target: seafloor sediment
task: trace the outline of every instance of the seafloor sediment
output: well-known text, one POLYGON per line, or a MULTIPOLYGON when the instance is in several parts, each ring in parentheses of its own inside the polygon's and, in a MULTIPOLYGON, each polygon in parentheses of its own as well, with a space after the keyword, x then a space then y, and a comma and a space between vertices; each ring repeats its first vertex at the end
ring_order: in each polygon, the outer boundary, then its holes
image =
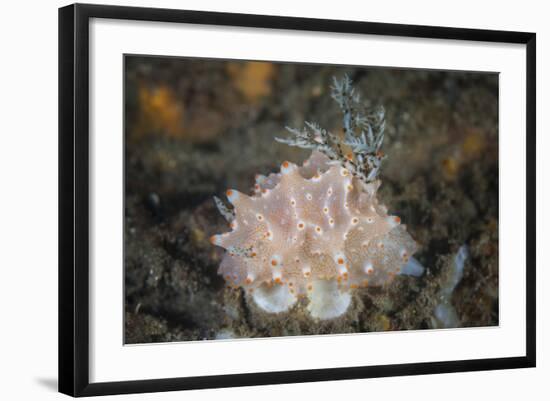
POLYGON ((161 342, 240 337, 253 337, 440 328, 433 309, 441 302, 441 289, 450 281, 456 251, 465 244, 470 252, 462 276, 449 301, 456 311, 457 327, 498 325, 498 74, 488 74, 239 62, 230 62, 130 57, 126 60, 125 241, 125 339, 127 343, 161 342), (391 213, 399 216, 420 247, 415 257, 427 268, 422 278, 399 276, 387 287, 371 287, 354 291, 351 309, 341 318, 321 322, 311 319, 300 305, 283 314, 266 314, 246 299, 242 290, 227 289, 217 270, 224 251, 208 243, 210 235, 228 230, 212 199, 230 187, 248 193, 256 173, 265 174, 275 171, 284 159, 301 164, 308 152, 274 142, 273 136, 285 136, 284 126, 300 127, 306 119, 338 133, 342 120, 339 109, 330 98, 331 77, 348 73, 368 105, 384 105, 386 112, 386 134, 383 150, 388 155, 380 173, 382 184, 379 195, 391 213))

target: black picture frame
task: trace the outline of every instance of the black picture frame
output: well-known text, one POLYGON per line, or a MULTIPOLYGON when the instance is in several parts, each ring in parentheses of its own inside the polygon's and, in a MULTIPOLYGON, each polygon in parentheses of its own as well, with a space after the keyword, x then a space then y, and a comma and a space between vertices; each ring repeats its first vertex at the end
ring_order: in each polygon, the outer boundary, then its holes
POLYGON ((59 295, 59 391, 72 396, 85 396, 243 386, 411 375, 534 367, 536 362, 535 278, 536 211, 535 203, 536 59, 536 34, 531 33, 348 21, 164 9, 78 4, 59 8, 59 295), (526 139, 527 150, 526 271, 526 355, 518 357, 323 369, 142 380, 115 382, 90 383, 89 378, 89 185, 89 80, 88 76, 89 48, 89 23, 91 18, 151 21, 328 32, 525 44, 526 48, 526 139))

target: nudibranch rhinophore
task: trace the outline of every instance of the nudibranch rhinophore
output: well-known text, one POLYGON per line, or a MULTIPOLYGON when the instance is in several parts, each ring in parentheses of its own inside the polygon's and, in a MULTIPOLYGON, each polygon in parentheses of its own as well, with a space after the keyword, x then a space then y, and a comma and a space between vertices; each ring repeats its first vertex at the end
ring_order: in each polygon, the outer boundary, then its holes
POLYGON ((285 312, 294 305, 299 297, 304 296, 308 298, 307 309, 313 318, 332 319, 345 313, 351 302, 351 291, 360 287, 385 285, 409 263, 417 246, 398 216, 389 215, 386 207, 379 203, 376 195, 381 181, 364 182, 343 166, 332 162, 325 154, 314 150, 309 159, 299 166, 289 162, 283 162, 279 173, 256 177, 254 193, 250 196, 233 189, 228 190, 226 195, 234 210, 228 219, 232 231, 211 237, 211 242, 227 250, 218 271, 231 286, 244 288, 259 308, 271 313, 285 312))

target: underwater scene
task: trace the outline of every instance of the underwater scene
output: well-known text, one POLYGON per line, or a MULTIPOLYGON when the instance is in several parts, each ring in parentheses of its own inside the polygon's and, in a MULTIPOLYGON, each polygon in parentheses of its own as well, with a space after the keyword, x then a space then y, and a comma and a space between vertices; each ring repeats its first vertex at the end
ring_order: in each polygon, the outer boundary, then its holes
POLYGON ((499 325, 498 224, 499 209, 498 126, 499 73, 495 73, 152 56, 124 55, 124 123, 125 156, 124 241, 125 344, 354 333, 494 326, 499 325))

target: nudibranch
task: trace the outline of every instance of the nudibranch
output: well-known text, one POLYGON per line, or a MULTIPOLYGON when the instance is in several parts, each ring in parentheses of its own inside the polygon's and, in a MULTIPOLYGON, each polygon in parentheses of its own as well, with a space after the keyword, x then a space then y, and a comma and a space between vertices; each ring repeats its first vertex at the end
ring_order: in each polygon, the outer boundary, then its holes
POLYGON ((231 287, 244 288, 259 308, 271 313, 287 312, 301 296, 308 299, 307 309, 312 317, 323 320, 344 315, 351 303, 351 292, 361 287, 385 285, 399 273, 420 275, 424 269, 412 256, 418 247, 397 215, 388 215, 388 209, 377 200, 377 191, 380 185, 377 175, 384 156, 380 149, 384 136, 384 110, 380 109, 365 113, 360 112, 360 100, 351 85, 351 81, 347 76, 341 81, 334 80, 332 96, 343 111, 343 138, 332 134, 312 123, 307 123, 303 130, 289 129, 294 138, 275 140, 286 144, 312 150, 310 157, 300 166, 286 161, 282 163, 279 173, 256 177, 253 193, 249 196, 234 189, 227 190, 226 195, 234 209, 229 209, 219 199, 215 198, 219 210, 228 221, 232 231, 210 237, 212 244, 225 248, 226 252, 218 271, 231 287), (345 156, 342 150, 346 146, 352 151, 345 156))
POLYGON ((379 180, 366 184, 339 165, 330 164, 329 158, 317 151, 301 167, 289 162, 283 162, 279 173, 266 176, 257 176, 252 197, 231 188, 226 194, 236 213, 230 222, 231 232, 211 236, 211 242, 227 250, 218 271, 231 286, 244 287, 258 306, 268 312, 275 313, 287 310, 303 295, 309 299, 308 310, 313 318, 328 319, 343 315, 351 301, 350 290, 371 285, 382 285, 392 280, 407 263, 416 249, 416 245, 398 216, 388 215, 386 207, 378 202, 376 194, 380 184, 379 180))

